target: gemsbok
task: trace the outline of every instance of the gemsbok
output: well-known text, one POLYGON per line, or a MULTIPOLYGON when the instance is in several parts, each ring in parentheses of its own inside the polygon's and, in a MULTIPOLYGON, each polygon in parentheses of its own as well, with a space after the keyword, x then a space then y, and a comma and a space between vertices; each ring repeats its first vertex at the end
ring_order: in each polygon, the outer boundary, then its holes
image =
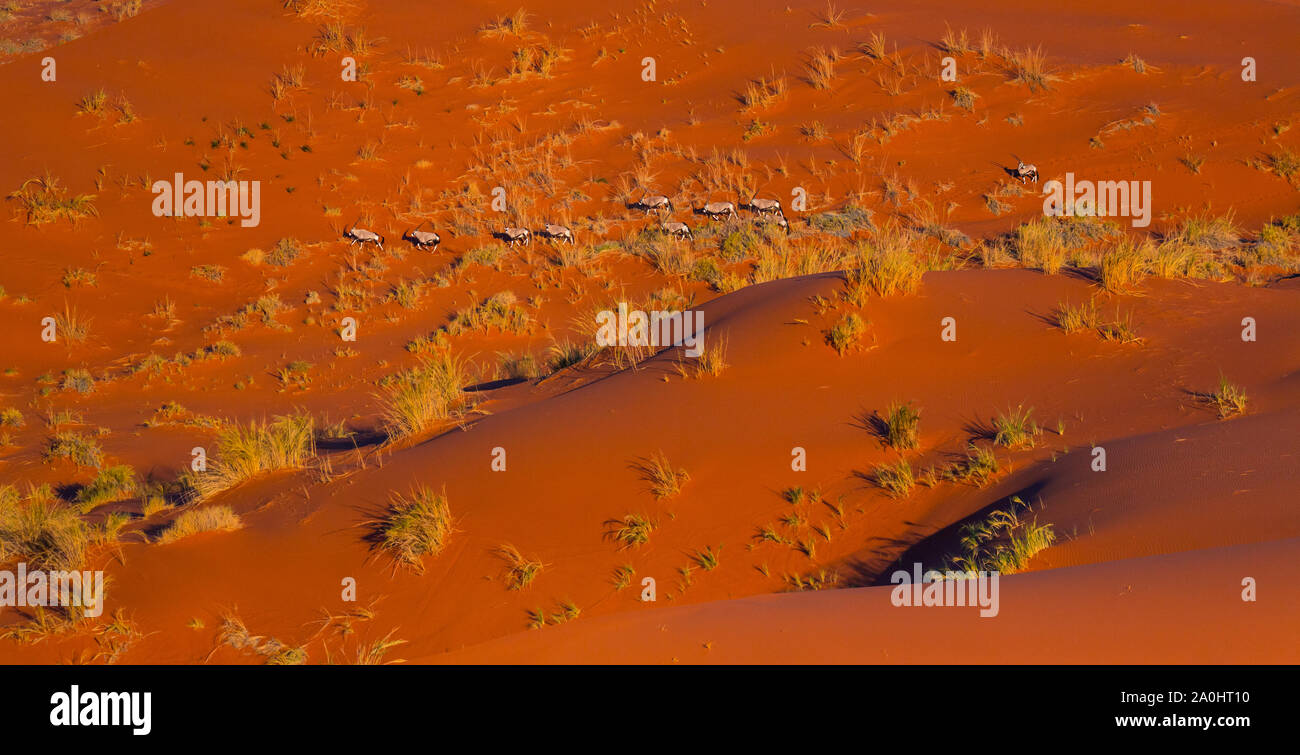
POLYGON ((530 244, 532 234, 527 228, 505 227, 500 235, 511 247, 517 244, 530 244))
POLYGON ((440 242, 440 235, 433 231, 424 231, 418 230, 420 226, 416 227, 407 231, 403 234, 402 238, 410 243, 418 249, 430 249, 435 251, 440 242))
POLYGON ((363 246, 366 243, 374 243, 382 252, 384 243, 384 237, 377 233, 369 230, 357 228, 355 222, 352 227, 344 230, 342 235, 350 241, 349 246, 359 244, 363 246))
POLYGON ((662 227, 663 231, 673 238, 693 240, 693 233, 687 224, 675 221, 663 223, 662 227))
POLYGON ((789 234, 789 224, 787 219, 783 213, 775 215, 759 215, 759 222, 764 225, 774 225, 786 233, 789 234))
POLYGON ((746 207, 761 216, 766 214, 779 215, 784 215, 780 202, 776 200, 760 198, 754 197, 746 207))
POLYGON ((1027 180, 1034 182, 1039 181, 1039 175, 1037 167, 1032 164, 1026 164, 1022 161, 1018 161, 1018 166, 1016 171, 1016 175, 1020 180, 1022 184, 1027 180))
POLYGON ((674 208, 669 197, 662 195, 644 196, 638 201, 628 206, 643 210, 648 214, 653 211, 662 210, 666 209, 668 212, 672 212, 674 208))
POLYGON ((735 206, 732 202, 725 201, 723 202, 711 202, 696 210, 697 213, 702 214, 712 219, 728 218, 735 218, 737 213, 735 206))
POLYGON ((537 231, 537 235, 559 242, 563 242, 573 244, 575 240, 572 230, 566 226, 553 224, 546 224, 543 228, 537 231))

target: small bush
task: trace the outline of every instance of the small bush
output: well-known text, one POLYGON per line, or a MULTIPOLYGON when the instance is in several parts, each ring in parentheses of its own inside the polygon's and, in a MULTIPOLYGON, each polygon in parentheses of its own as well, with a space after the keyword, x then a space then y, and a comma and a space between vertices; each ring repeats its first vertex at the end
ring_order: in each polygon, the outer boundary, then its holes
POLYGON ((222 505, 187 510, 178 515, 172 523, 157 536, 157 543, 168 544, 199 533, 217 531, 230 531, 241 528, 243 524, 241 519, 230 507, 222 505))
POLYGON ((107 539, 102 531, 98 533, 72 509, 56 499, 48 487, 32 488, 24 498, 13 486, 0 485, 0 564, 22 559, 30 569, 55 570, 73 570, 83 567, 89 547, 107 539))
POLYGON ((507 566, 505 581, 508 589, 514 591, 522 590, 528 587, 541 572, 544 566, 540 561, 527 558, 511 544, 504 544, 497 549, 497 555, 505 561, 507 566))
POLYGON ((445 495, 436 493, 424 486, 413 488, 409 496, 394 493, 387 517, 380 524, 380 547, 390 553, 400 563, 409 566, 422 573, 424 569, 422 560, 425 555, 435 555, 442 550, 452 531, 452 521, 448 501, 445 495))
POLYGON ((420 366, 393 376, 385 387, 383 417, 383 423, 390 437, 399 438, 424 432, 443 422, 460 416, 470 406, 462 388, 469 380, 466 363, 449 354, 443 354, 423 362, 420 366))
POLYGON ((629 514, 620 519, 612 520, 606 523, 609 528, 606 536, 622 544, 622 548, 636 547, 647 543, 650 535, 656 527, 652 520, 648 516, 633 514, 629 514))
POLYGON ((77 493, 77 501, 82 505, 84 511, 105 503, 131 498, 137 493, 138 485, 133 468, 127 465, 116 465, 100 471, 94 479, 77 493))
POLYGON ((827 341, 840 356, 844 355, 859 341, 866 330, 866 323, 857 313, 848 313, 841 318, 826 334, 827 341))
POLYGON ((1014 574, 1025 569, 1032 557, 1051 546, 1056 538, 1052 525, 1039 525, 1036 520, 1021 521, 1018 509, 1025 505, 1018 497, 1012 497, 1010 509, 994 511, 983 520, 969 522, 961 527, 961 552, 947 557, 944 571, 977 572, 996 572, 1002 574, 1014 574))
POLYGON ((74 431, 60 431, 48 440, 43 455, 46 461, 59 458, 69 459, 80 466, 98 468, 102 463, 102 448, 95 439, 74 431))
POLYGON ((892 447, 900 450, 913 449, 919 446, 918 430, 920 415, 920 411, 912 406, 910 402, 903 404, 897 403, 891 404, 886 413, 885 420, 885 440, 892 447))
POLYGON ((239 484, 261 474, 282 470, 304 468, 315 453, 314 422, 309 415, 278 416, 268 423, 252 422, 245 426, 235 425, 223 430, 218 434, 216 443, 217 453, 207 463, 207 470, 192 475, 191 482, 201 497, 206 497, 239 484))
POLYGON ((1221 419, 1225 419, 1245 413, 1248 402, 1248 397, 1242 388, 1227 381, 1226 377, 1221 375, 1218 389, 1207 396, 1207 401, 1215 406, 1221 419))
POLYGON ((663 452, 659 451, 643 462, 634 466, 641 473, 642 479, 650 483, 651 492, 658 500, 680 494, 683 483, 689 480, 689 474, 684 470, 674 468, 663 452))
POLYGON ((998 415, 993 422, 995 430, 994 443, 1001 446, 1015 449, 1032 448, 1036 443, 1037 436, 1041 434, 1042 430, 1032 418, 1033 409, 1019 406, 1017 408, 998 415))
POLYGON ((895 498, 903 498, 910 494, 915 484, 915 478, 909 462, 901 458, 897 463, 878 465, 874 467, 872 478, 876 485, 887 491, 895 498))

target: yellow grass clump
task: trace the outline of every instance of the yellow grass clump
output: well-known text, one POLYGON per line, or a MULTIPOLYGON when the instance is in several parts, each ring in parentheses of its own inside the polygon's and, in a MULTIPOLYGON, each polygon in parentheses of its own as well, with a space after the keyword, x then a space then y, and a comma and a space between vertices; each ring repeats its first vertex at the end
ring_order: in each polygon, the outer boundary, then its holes
POLYGON ((234 425, 218 433, 214 458, 209 459, 204 470, 193 474, 190 478, 191 485, 200 497, 207 497, 265 473, 306 467, 315 454, 314 421, 308 414, 275 417, 270 423, 252 422, 245 426, 234 425))
POLYGON ((409 495, 393 494, 387 515, 379 524, 379 547, 389 553, 400 563, 408 566, 423 573, 423 556, 435 555, 441 551, 453 530, 449 504, 445 494, 437 493, 424 486, 416 486, 409 495))
POLYGON ((158 535, 157 542, 161 544, 168 544, 198 533, 218 531, 230 531, 241 528, 243 524, 241 518, 228 506, 221 505, 187 510, 176 517, 171 524, 158 535))

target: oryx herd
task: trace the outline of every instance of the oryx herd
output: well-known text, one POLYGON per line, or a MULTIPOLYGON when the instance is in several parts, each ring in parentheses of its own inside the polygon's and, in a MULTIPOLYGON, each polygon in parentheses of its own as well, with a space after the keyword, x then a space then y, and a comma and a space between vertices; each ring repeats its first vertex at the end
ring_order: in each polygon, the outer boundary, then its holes
MULTIPOLYGON (((667 212, 667 217, 660 215, 660 229, 667 235, 676 239, 693 239, 693 232, 688 224, 670 218, 675 209, 669 196, 647 194, 626 206, 630 209, 641 210, 647 215, 667 212)), ((531 244, 534 234, 558 244, 575 244, 575 233, 567 226, 548 223, 535 231, 521 227, 506 226, 492 235, 511 246, 531 244)), ((751 212, 759 222, 774 225, 788 234, 790 226, 779 200, 753 196, 748 203, 741 202, 739 207, 751 212)), ((694 213, 712 220, 734 220, 738 218, 737 204, 730 201, 714 201, 692 208, 694 213)), ((436 250, 441 237, 432 230, 419 230, 423 222, 401 235, 403 239, 418 249, 436 250)), ((355 222, 352 227, 344 230, 342 235, 353 245, 371 243, 383 250, 384 237, 378 233, 356 227, 355 222)), ((1017 167, 1007 171, 1021 182, 1037 182, 1039 178, 1038 167, 1017 159, 1017 167)))
MULTIPOLYGON (((549 223, 534 231, 528 228, 507 226, 492 235, 511 246, 531 244, 534 235, 562 244, 575 244, 575 235, 570 227, 549 223)), ((751 211, 759 222, 771 224, 788 233, 789 225, 779 200, 754 197, 748 204, 740 203, 741 208, 751 211)), ((442 239, 434 230, 420 230, 427 220, 403 233, 401 238, 417 249, 435 251, 442 239)), ((729 201, 716 201, 693 208, 694 213, 713 220, 734 220, 738 218, 737 204, 729 201)), ((351 227, 343 229, 342 236, 349 241, 349 245, 364 245, 370 242, 383 251, 385 239, 380 233, 358 227, 355 222, 351 227)), ((675 210, 669 197, 661 195, 647 195, 627 207, 642 210, 647 214, 666 211, 670 214, 675 210)), ((686 223, 665 218, 659 226, 668 236, 679 239, 693 239, 692 230, 686 223)))

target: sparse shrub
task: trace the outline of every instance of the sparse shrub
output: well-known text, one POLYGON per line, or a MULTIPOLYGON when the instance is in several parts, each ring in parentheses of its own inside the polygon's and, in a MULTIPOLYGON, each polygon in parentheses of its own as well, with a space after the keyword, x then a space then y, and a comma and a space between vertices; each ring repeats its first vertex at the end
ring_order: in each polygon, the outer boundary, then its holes
POLYGON ((859 247, 855 264, 847 273, 850 292, 860 292, 864 285, 880 296, 915 293, 921 283, 924 267, 910 247, 916 241, 913 234, 891 223, 878 231, 872 239, 859 247))
POLYGON ((191 509, 181 512, 172 523, 159 533, 156 541, 160 544, 169 544, 190 536, 206 532, 221 531, 230 531, 241 528, 243 524, 241 518, 228 506, 220 505, 191 509))
POLYGON ((1294 181, 1300 174, 1300 156, 1285 147, 1277 152, 1269 154, 1266 163, 1269 170, 1285 180, 1294 181))
POLYGON ((26 222, 34 226, 63 219, 75 223, 82 218, 99 215, 94 204, 95 196, 86 194, 70 196, 53 175, 46 172, 44 176, 28 179, 15 191, 9 195, 10 199, 16 200, 26 213, 26 222))
POLYGON ((915 478, 909 462, 905 459, 900 459, 895 463, 874 466, 872 478, 876 485, 885 490, 892 496, 896 498, 903 498, 909 495, 915 486, 915 478))
POLYGON ((1220 419, 1226 419, 1245 413, 1248 401, 1248 396, 1241 387, 1227 381, 1226 377, 1221 375, 1218 389, 1206 396, 1206 400, 1216 408, 1220 419))
POLYGON ((827 341, 836 351, 841 356, 845 355, 861 338, 866 331, 867 324, 857 313, 847 313, 826 333, 827 341))
POLYGON ((1086 304, 1072 305, 1063 302, 1059 305, 1055 318, 1058 326, 1067 333, 1073 333, 1097 328, 1101 322, 1096 303, 1093 299, 1086 304))
POLYGON ((527 30, 529 14, 522 8, 510 15, 498 17, 484 26, 479 30, 481 34, 487 37, 503 38, 507 36, 520 36, 527 30))
POLYGON ((96 440, 83 434, 73 431, 59 431, 48 440, 43 455, 46 460, 61 458, 69 459, 80 466, 98 468, 102 463, 102 448, 96 440))
POLYGON ((1176 278, 1190 276, 1194 273, 1201 256, 1195 248, 1175 239, 1163 241, 1157 245, 1152 253, 1149 261, 1151 272, 1155 275, 1162 278, 1176 278))
POLYGON ((1214 216, 1207 212, 1186 218, 1169 235, 1169 239, 1178 241, 1187 246, 1212 251, 1220 251, 1236 247, 1240 244, 1240 234, 1233 221, 1232 215, 1214 216))
POLYGON ((497 549, 497 555, 506 562, 505 582, 509 590, 516 591, 526 589, 541 572, 545 566, 539 561, 525 557, 514 545, 504 544, 497 549))
POLYGON ((1045 273, 1051 275, 1058 273, 1065 263, 1066 250, 1057 227, 1050 219, 1038 218, 1017 227, 1013 242, 1018 257, 1023 265, 1041 270, 1045 273))
POLYGON ((971 572, 996 572, 1002 574, 1014 574, 1024 570, 1033 556, 1050 547, 1055 542, 1055 534, 1051 525, 1039 525, 1036 519, 1025 523, 1020 518, 1018 509, 1025 506, 1018 497, 1013 497, 1009 509, 995 510, 984 519, 969 522, 961 527, 961 552, 947 557, 942 571, 971 572))
POLYGON ((78 103, 78 110, 83 113, 94 115, 98 115, 104 111, 107 105, 108 99, 108 94, 104 89, 100 88, 83 96, 78 103))
POLYGON ((209 496, 262 474, 278 471, 304 468, 315 453, 314 420, 308 415, 276 416, 270 423, 253 421, 246 425, 234 425, 219 431, 216 442, 217 453, 208 461, 206 470, 192 474, 190 482, 201 497, 209 496))
POLYGON ((809 216, 809 223, 811 228, 817 231, 843 237, 847 237, 859 230, 874 230, 871 211, 854 205, 850 205, 837 212, 823 212, 809 216))
POLYGON ((712 339, 702 350, 697 360, 697 374, 705 374, 715 377, 719 376, 727 367, 726 356, 729 341, 724 337, 712 339))
POLYGON ((452 315, 451 320, 445 328, 447 333, 454 336, 470 332, 488 333, 494 327, 502 333, 530 333, 534 326, 533 318, 522 306, 513 292, 503 291, 489 297, 479 304, 460 310, 452 315))
POLYGON ((499 355, 499 362, 497 370, 498 377, 509 379, 521 379, 532 380, 542 376, 544 368, 532 354, 526 353, 521 355, 505 354, 499 355))
POLYGON ((999 414, 993 421, 995 431, 994 443, 1001 446, 1014 449, 1031 448, 1035 446, 1037 436, 1041 434, 1042 428, 1032 419, 1033 407, 1026 409, 1023 405, 999 414))
POLYGON ((970 444, 966 458, 949 467, 945 472, 945 476, 954 480, 971 483, 977 486, 984 486, 996 476, 1000 469, 994 450, 970 444))
POLYGON ((552 374, 568 367, 578 364, 596 352, 597 346, 591 342, 573 344, 567 341, 553 343, 548 349, 548 365, 552 374))
POLYGON ((467 365, 457 357, 445 353, 423 361, 419 366, 392 376, 385 386, 383 418, 384 426, 390 437, 397 438, 413 435, 428 430, 445 421, 459 417, 468 409, 470 403, 463 391, 463 386, 469 382, 467 365))
POLYGON ((720 564, 720 546, 716 549, 710 545, 704 548, 696 551, 692 556, 693 561, 706 571, 712 571, 720 564))
POLYGON ((85 563, 87 552, 92 545, 107 539, 102 531, 98 533, 70 507, 57 500, 47 486, 30 489, 26 496, 21 496, 13 486, 0 484, 0 564, 22 559, 33 570, 72 570, 81 568, 85 563))
POLYGON ((622 544, 623 548, 635 547, 647 543, 650 535, 656 527, 652 520, 645 515, 629 514, 622 518, 605 522, 609 529, 606 534, 610 538, 622 544))
POLYGON ((1011 53, 1008 58, 1008 72, 1012 81, 1027 85, 1031 91, 1045 90, 1049 88, 1049 81, 1052 77, 1046 66, 1046 57, 1041 47, 1037 47, 1011 53))
POLYGON ((658 499, 668 498, 680 494, 682 485, 689 479, 689 474, 683 469, 675 469, 662 451, 658 451, 643 462, 633 466, 641 473, 642 479, 650 483, 651 493, 658 499))
POLYGON ((958 87, 950 92, 951 97, 957 106, 972 112, 978 94, 966 87, 958 87))
POLYGON ((86 369, 70 369, 64 371, 62 383, 62 390, 67 391, 73 391, 83 394, 93 392, 95 388, 95 381, 92 375, 86 369))
POLYGON ((301 242, 294 238, 280 238, 270 252, 266 253, 262 259, 268 264, 279 267, 286 267, 293 263, 304 251, 301 242))
POLYGON ((394 493, 386 518, 379 523, 380 547, 390 553, 399 562, 423 573, 423 556, 437 554, 442 550, 452 531, 452 520, 448 501, 445 494, 435 493, 427 487, 420 486, 413 489, 408 497, 394 493))
POLYGON ((138 485, 133 468, 127 465, 115 465, 102 470, 97 475, 90 483, 79 490, 77 494, 77 500, 85 511, 92 509, 101 504, 130 498, 136 494, 138 485))
POLYGON ((835 65, 840 54, 834 49, 817 48, 810 53, 806 66, 807 72, 807 80, 814 89, 829 90, 833 81, 836 77, 835 65))
POLYGON ((1105 290, 1116 293, 1122 293, 1134 289, 1141 281, 1147 270, 1147 260, 1153 255, 1152 246, 1148 240, 1140 244, 1125 238, 1117 247, 1104 253, 1101 258, 1099 268, 1099 281, 1105 290))
POLYGON ((918 430, 920 415, 920 411, 913 407, 911 403, 899 403, 895 402, 888 407, 884 420, 885 424, 885 440, 891 447, 901 450, 913 449, 919 447, 919 439, 918 430))
POLYGON ((1204 156, 1189 153, 1180 159, 1180 162, 1184 164, 1192 174, 1199 174, 1203 165, 1205 160, 1204 156))
POLYGON ((55 314, 56 330, 56 337, 63 338, 70 343, 81 343, 85 341, 89 333, 89 320, 81 317, 75 308, 71 308, 66 303, 63 312, 55 314))
POLYGON ((93 287, 97 285, 97 275, 94 273, 83 268, 68 268, 65 271, 61 281, 65 287, 71 288, 74 286, 80 286, 93 287))
POLYGON ((1102 323, 1098 326, 1098 333, 1104 340, 1113 341, 1126 344, 1139 342, 1143 340, 1136 332, 1132 324, 1132 312, 1122 313, 1117 309, 1115 319, 1108 322, 1102 323))

